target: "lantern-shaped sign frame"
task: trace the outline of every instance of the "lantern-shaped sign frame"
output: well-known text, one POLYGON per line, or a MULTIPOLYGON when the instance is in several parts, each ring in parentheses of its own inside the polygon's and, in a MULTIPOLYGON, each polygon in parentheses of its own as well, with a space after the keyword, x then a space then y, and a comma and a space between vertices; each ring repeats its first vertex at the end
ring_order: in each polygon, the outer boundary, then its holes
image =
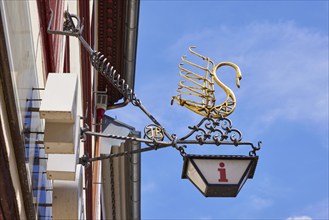
POLYGON ((182 179, 189 179, 205 197, 236 197, 247 179, 252 179, 255 171, 258 159, 258 156, 223 155, 186 155, 184 158, 184 163, 182 175, 182 179))

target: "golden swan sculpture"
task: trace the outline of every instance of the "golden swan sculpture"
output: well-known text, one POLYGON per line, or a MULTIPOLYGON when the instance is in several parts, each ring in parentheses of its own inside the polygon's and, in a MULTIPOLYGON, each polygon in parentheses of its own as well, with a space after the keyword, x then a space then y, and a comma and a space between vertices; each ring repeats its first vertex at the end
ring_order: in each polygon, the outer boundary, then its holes
POLYGON ((178 95, 172 97, 171 104, 173 104, 175 99, 178 104, 179 104, 202 116, 214 118, 222 118, 226 117, 232 113, 236 107, 236 99, 234 93, 230 88, 220 81, 216 73, 219 68, 225 66, 229 66, 235 69, 236 75, 236 84, 239 89, 240 87, 240 81, 242 78, 241 72, 239 68, 236 64, 229 62, 220 62, 216 66, 212 60, 192 50, 195 46, 189 47, 189 52, 207 62, 206 65, 202 66, 186 59, 186 56, 182 56, 181 59, 183 63, 179 64, 179 74, 184 79, 179 82, 177 91, 178 95), (226 98, 220 105, 216 105, 215 89, 214 88, 215 82, 220 87, 221 87, 226 94, 226 98), (188 64, 188 68, 184 68, 184 64, 188 64), (200 72, 204 75, 199 74, 200 72))

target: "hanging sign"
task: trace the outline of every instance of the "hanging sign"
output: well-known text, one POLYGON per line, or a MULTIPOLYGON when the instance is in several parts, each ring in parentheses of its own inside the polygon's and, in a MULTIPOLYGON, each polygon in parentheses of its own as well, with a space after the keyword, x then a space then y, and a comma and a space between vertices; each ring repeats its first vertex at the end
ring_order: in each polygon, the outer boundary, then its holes
POLYGON ((198 155, 186 155, 184 162, 182 177, 183 179, 188 178, 199 190, 205 197, 236 197, 237 195, 248 178, 252 179, 256 168, 258 157, 256 156, 228 156, 224 155, 216 156, 212 155, 208 156, 198 155))

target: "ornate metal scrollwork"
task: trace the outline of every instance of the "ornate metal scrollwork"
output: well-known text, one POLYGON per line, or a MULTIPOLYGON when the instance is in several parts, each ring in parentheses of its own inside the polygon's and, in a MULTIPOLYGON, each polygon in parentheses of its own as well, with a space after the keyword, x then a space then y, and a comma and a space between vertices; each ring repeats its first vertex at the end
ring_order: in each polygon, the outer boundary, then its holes
POLYGON ((195 135, 195 138, 201 145, 205 143, 205 141, 209 140, 213 140, 214 141, 216 145, 220 145, 222 141, 225 141, 229 139, 236 145, 242 140, 242 134, 238 129, 232 128, 232 123, 230 119, 226 118, 218 118, 216 119, 212 118, 208 118, 206 117, 201 120, 196 126, 190 126, 188 127, 191 131, 192 130, 189 134, 179 139, 181 140, 185 140, 189 138, 193 135, 195 135))
POLYGON ((242 142, 242 133, 237 129, 232 127, 232 121, 226 117, 232 113, 235 108, 236 102, 235 97, 233 92, 219 80, 216 74, 216 70, 223 66, 228 66, 233 67, 236 71, 236 85, 240 87, 241 73, 239 67, 232 63, 228 62, 222 62, 216 65, 208 58, 201 55, 192 50, 193 46, 189 49, 191 53, 208 62, 207 67, 203 67, 189 61, 182 57, 183 62, 205 72, 206 76, 200 75, 180 66, 181 76, 185 79, 190 81, 191 85, 187 86, 181 82, 178 90, 179 94, 173 97, 172 101, 176 100, 180 105, 184 106, 193 111, 205 117, 195 126, 189 126, 190 132, 179 139, 176 134, 169 134, 153 116, 147 110, 136 96, 134 92, 106 58, 103 54, 92 49, 82 36, 83 26, 78 17, 67 12, 64 13, 65 19, 63 30, 52 30, 51 26, 53 15, 51 12, 51 18, 47 29, 48 33, 77 37, 81 43, 90 54, 92 66, 96 69, 98 73, 104 76, 113 86, 119 90, 121 94, 135 106, 139 108, 154 124, 147 125, 144 129, 144 138, 140 138, 120 136, 113 134, 105 134, 89 131, 88 127, 81 129, 81 138, 83 139, 86 135, 90 135, 107 138, 111 138, 144 143, 148 146, 141 149, 103 156, 91 158, 86 155, 80 158, 80 163, 86 166, 91 162, 135 153, 139 153, 171 146, 179 151, 184 158, 186 154, 184 149, 190 144, 197 144, 202 145, 207 144, 218 145, 232 145, 236 146, 243 145, 250 145, 252 148, 248 155, 256 156, 256 152, 260 149, 261 142, 256 146, 249 142, 242 142), (226 92, 226 100, 221 104, 216 106, 215 103, 214 83, 216 83, 226 92), (183 94, 201 98, 201 102, 181 98, 183 94), (199 80, 204 81, 201 84, 197 82, 199 80))

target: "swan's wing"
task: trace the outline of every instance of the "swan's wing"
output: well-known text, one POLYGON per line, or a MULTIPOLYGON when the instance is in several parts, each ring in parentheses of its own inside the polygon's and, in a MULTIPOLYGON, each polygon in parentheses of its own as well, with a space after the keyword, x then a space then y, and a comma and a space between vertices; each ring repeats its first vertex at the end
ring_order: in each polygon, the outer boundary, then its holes
POLYGON ((214 96, 214 83, 210 73, 212 71, 214 64, 209 58, 197 53, 191 49, 196 47, 189 47, 189 51, 192 55, 188 60, 186 55, 181 57, 182 62, 179 66, 179 73, 183 80, 179 84, 177 91, 180 100, 184 100, 184 103, 189 103, 193 105, 197 108, 199 107, 206 108, 209 106, 213 106, 214 96))

